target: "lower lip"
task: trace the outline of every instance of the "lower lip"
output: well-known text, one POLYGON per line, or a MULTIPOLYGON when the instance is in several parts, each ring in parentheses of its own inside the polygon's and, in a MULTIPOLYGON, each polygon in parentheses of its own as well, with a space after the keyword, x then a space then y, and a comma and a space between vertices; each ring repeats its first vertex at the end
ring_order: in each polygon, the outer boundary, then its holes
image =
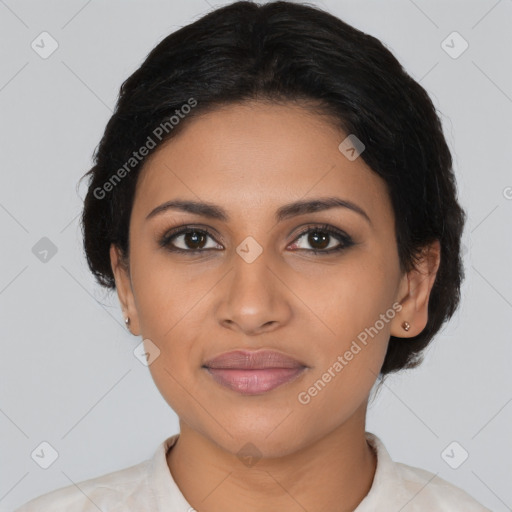
POLYGON ((210 375, 220 384, 232 390, 245 395, 254 395, 264 393, 272 390, 284 384, 293 380, 301 374, 307 368, 303 367, 297 368, 274 368, 247 370, 243 369, 220 369, 206 368, 210 375))

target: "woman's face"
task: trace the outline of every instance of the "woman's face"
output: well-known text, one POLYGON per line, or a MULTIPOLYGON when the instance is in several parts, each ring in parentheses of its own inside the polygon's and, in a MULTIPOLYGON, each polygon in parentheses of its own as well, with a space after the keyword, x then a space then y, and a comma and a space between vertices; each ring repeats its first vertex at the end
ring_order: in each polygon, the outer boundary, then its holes
MULTIPOLYGON (((278 456, 298 450, 357 418, 361 427, 368 397, 384 359, 390 334, 403 336, 399 302, 408 292, 407 277, 400 272, 395 236, 393 211, 384 181, 359 158, 350 159, 337 147, 347 137, 318 116, 298 107, 253 103, 226 107, 196 119, 177 137, 158 149, 146 163, 139 180, 130 223, 130 277, 116 269, 117 288, 134 334, 141 335, 150 354, 150 371, 160 392, 185 425, 235 454, 246 441, 255 444, 262 454, 278 456), (292 357, 306 366, 292 379, 271 390, 245 394, 218 383, 203 365, 212 357, 236 349, 249 350, 270 349, 292 357), (168 201, 203 203, 223 213, 223 218, 171 208, 149 215, 153 210, 168 201), (333 198, 354 204, 356 209, 339 206, 307 211, 290 205, 333 198), (190 227, 189 234, 179 234, 161 244, 167 233, 178 227, 190 227)), ((114 268, 116 255, 111 253, 114 268)))

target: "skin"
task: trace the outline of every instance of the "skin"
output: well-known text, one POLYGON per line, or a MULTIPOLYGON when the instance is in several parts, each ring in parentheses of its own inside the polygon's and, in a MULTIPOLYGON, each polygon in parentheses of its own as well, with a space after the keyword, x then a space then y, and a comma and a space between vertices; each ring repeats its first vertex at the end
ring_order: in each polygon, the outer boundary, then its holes
MULTIPOLYGON (((148 366, 160 393, 180 418, 180 437, 166 457, 170 471, 188 502, 198 511, 353 511, 371 489, 377 460, 365 437, 365 418, 369 395, 385 357, 390 335, 409 338, 420 333, 426 325, 429 296, 439 264, 439 242, 433 243, 415 269, 406 274, 400 271, 394 228, 394 214, 384 181, 359 158, 350 162, 337 147, 346 136, 324 118, 300 106, 252 102, 227 106, 192 120, 179 135, 156 150, 146 162, 138 182, 130 224, 130 263, 124 266, 116 247, 110 249, 118 296, 132 333, 157 345, 161 354, 148 366), (309 366, 299 378, 261 395, 245 396, 219 385, 201 367, 208 358, 236 348, 279 350, 309 366), (312 386, 363 331, 376 321, 397 302, 403 307, 308 404, 299 403, 297 395, 312 386), (275 223, 274 214, 278 208, 293 201, 334 196, 349 200, 365 210, 371 223, 355 211, 339 207, 297 216, 275 223), (306 234, 298 238, 302 228, 327 224, 348 234, 356 244, 331 254, 312 254, 311 249, 324 247, 306 234), (228 222, 170 209, 147 220, 148 213, 162 203, 176 198, 213 203, 227 210, 228 222), (182 248, 208 247, 197 255, 173 253, 158 245, 159 237, 174 227, 185 225, 211 231, 202 244, 180 235, 173 243, 182 248), (250 235, 263 251, 251 264, 235 250, 250 235), (253 443, 262 458, 249 467, 236 455, 246 443, 253 443), (400 325, 406 320, 411 326, 407 333, 400 325)), ((329 248, 340 245, 338 238, 328 238, 329 248)))

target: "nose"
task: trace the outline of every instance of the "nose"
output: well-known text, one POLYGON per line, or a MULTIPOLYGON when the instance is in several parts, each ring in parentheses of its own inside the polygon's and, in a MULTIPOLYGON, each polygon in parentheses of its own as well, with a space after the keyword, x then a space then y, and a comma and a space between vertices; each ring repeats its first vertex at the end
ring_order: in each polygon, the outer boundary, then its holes
POLYGON ((216 310, 217 320, 222 326, 242 333, 248 336, 274 330, 288 323, 292 315, 292 309, 289 300, 290 293, 279 274, 264 252, 256 260, 249 263, 237 255, 234 259, 232 271, 226 278, 222 287, 218 290, 220 299, 216 310))

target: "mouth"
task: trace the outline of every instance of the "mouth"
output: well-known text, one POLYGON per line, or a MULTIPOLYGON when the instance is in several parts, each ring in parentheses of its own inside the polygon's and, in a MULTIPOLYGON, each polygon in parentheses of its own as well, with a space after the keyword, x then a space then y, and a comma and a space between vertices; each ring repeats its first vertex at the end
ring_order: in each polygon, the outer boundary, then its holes
POLYGON ((294 380, 304 373, 308 367, 302 363, 288 356, 276 351, 250 351, 238 350, 222 354, 206 362, 203 367, 216 382, 227 388, 244 395, 255 395, 265 393, 294 380))
POLYGON ((293 380, 305 371, 307 367, 299 368, 277 368, 252 370, 230 369, 220 369, 206 368, 208 372, 216 382, 232 390, 245 395, 253 395, 265 393, 293 380))

